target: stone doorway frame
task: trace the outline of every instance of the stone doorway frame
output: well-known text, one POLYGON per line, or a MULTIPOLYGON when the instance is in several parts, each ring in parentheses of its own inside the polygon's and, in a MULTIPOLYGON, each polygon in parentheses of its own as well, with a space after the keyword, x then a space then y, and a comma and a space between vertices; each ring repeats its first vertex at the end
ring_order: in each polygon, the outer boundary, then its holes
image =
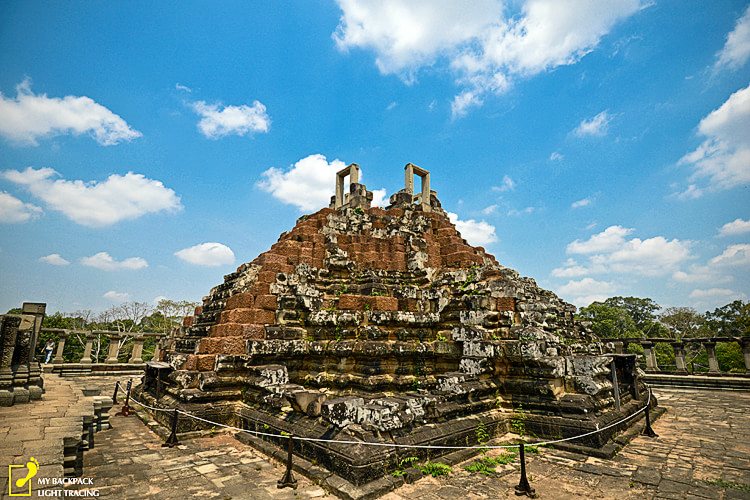
POLYGON ((414 192, 414 180, 413 178, 416 173, 421 179, 421 192, 420 199, 421 209, 426 212, 431 212, 430 197, 430 172, 411 163, 407 163, 405 167, 405 188, 408 193, 413 196, 414 192))
POLYGON ((336 173, 335 198, 334 209, 339 209, 343 206, 345 202, 344 181, 347 175, 349 176, 349 184, 359 184, 359 176, 360 168, 358 164, 352 163, 343 169, 336 173))

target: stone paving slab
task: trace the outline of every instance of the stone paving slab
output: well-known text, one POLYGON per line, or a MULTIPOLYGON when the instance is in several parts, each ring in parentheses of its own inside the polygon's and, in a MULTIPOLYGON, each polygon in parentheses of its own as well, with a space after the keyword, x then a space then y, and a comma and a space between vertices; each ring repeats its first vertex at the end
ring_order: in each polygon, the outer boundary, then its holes
POLYGON ((9 491, 8 477, 10 465, 24 465, 33 457, 40 465, 37 477, 63 477, 63 437, 76 434, 80 435, 82 427, 82 412, 90 407, 90 413, 93 414, 93 400, 84 396, 75 382, 52 376, 45 376, 44 394, 42 400, 0 408, 0 483, 2 487, 0 498, 7 498, 9 491))
MULTIPOLYGON (((658 388, 654 392, 668 412, 653 425, 657 438, 637 437, 613 460, 604 460, 553 449, 540 449, 539 454, 528 454, 527 470, 530 482, 540 498, 559 499, 590 498, 632 499, 750 499, 750 392, 658 388)), ((276 484, 284 472, 284 466, 226 434, 184 441, 174 448, 162 448, 160 439, 138 417, 111 417, 114 428, 97 434, 95 448, 84 453, 84 478, 90 478, 100 497, 175 499, 191 498, 276 499, 318 498, 334 496, 296 472, 298 489, 277 489, 276 484)), ((23 462, 31 451, 41 457, 39 477, 62 477, 62 467, 54 450, 58 446, 52 425, 64 425, 66 416, 80 413, 66 407, 78 404, 75 394, 81 385, 101 389, 101 394, 110 395, 114 387, 114 377, 86 377, 72 381, 46 376, 47 393, 41 402, 0 409, 0 460, 0 477, 3 482, 2 499, 7 497, 7 464, 23 462)), ((455 465, 450 475, 438 478, 425 477, 385 495, 386 500, 430 500, 512 498, 520 477, 517 461, 496 467, 497 472, 486 475, 468 472, 455 465)), ((492 449, 490 456, 501 453, 492 449)))

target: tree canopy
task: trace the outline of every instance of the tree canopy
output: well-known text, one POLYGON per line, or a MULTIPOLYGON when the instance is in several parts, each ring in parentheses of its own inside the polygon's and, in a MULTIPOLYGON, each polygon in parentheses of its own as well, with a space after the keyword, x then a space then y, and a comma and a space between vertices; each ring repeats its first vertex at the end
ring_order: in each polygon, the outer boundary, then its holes
POLYGON ((609 298, 602 302, 594 302, 586 307, 580 308, 577 317, 581 320, 591 322, 592 331, 601 338, 646 337, 651 338, 679 338, 722 336, 731 337, 746 336, 750 335, 750 301, 737 300, 716 309, 712 312, 700 313, 692 307, 668 307, 660 311, 661 307, 653 299, 645 298, 616 296, 609 298))

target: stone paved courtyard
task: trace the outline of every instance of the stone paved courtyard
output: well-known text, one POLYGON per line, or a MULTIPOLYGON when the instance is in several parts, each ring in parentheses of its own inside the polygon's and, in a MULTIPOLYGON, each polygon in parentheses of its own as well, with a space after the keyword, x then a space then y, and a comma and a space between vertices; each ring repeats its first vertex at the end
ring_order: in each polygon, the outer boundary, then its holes
MULTIPOLYGON (((750 498, 750 392, 656 389, 655 393, 668 412, 653 426, 659 438, 636 437, 614 460, 608 461, 574 455, 558 450, 543 449, 528 456, 529 478, 539 497, 553 499, 578 498, 657 498, 680 499, 697 498, 719 499, 750 498)), ((160 440, 138 417, 112 417, 113 429, 97 433, 95 447, 84 454, 84 477, 90 477, 101 498, 151 498, 288 499, 333 497, 323 489, 297 473, 298 489, 276 489, 276 482, 283 475, 284 467, 231 437, 220 433, 210 437, 182 441, 176 448, 162 448, 160 440)), ((496 498, 512 498, 519 480, 518 461, 496 467, 497 472, 489 475, 468 472, 454 465, 452 474, 439 478, 427 477, 401 487, 382 498, 390 500, 432 500, 496 498)), ((0 410, 3 444, 0 452, 14 463, 22 463, 27 440, 39 448, 38 437, 14 443, 12 427, 21 424, 7 412, 23 411, 27 416, 24 434, 39 436, 46 413, 38 403, 0 410), (36 424, 40 431, 30 430, 36 424)), ((70 390, 70 381, 47 375, 49 396, 42 404, 59 407, 66 387, 70 390)), ((108 377, 76 379, 78 385, 101 386, 103 395, 111 393, 114 380, 108 377)), ((3 499, 8 494, 7 475, 3 473, 3 499)))

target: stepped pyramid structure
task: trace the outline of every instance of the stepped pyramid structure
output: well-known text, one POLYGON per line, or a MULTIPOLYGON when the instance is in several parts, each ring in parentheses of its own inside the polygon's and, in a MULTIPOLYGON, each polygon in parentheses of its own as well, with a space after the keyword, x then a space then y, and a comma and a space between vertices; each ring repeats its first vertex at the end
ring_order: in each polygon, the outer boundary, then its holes
MULTIPOLYGON (((200 417, 253 430, 327 439, 425 445, 474 445, 479 423, 496 437, 509 431, 512 416, 522 416, 526 432, 542 438, 576 436, 616 421, 643 405, 647 394, 638 379, 634 355, 614 355, 573 317, 576 308, 499 263, 481 247, 472 247, 458 233, 429 185, 429 172, 407 163, 405 188, 392 196, 386 209, 371 207, 372 195, 359 181, 359 167, 354 163, 337 174, 336 191, 330 207, 303 217, 268 250, 230 274, 204 298, 194 317, 186 317, 184 333, 163 356, 170 371, 158 393, 151 374, 138 393, 150 404, 166 408, 178 407, 200 417), (414 194, 413 179, 416 174, 422 181, 422 191, 414 194), (349 176, 349 193, 344 189, 349 176)), ((358 485, 389 474, 402 456, 424 456, 425 450, 295 441, 295 451, 358 485)), ((620 427, 581 440, 578 445, 601 449, 620 427)), ((183 431, 200 422, 185 421, 180 424, 183 431)))

